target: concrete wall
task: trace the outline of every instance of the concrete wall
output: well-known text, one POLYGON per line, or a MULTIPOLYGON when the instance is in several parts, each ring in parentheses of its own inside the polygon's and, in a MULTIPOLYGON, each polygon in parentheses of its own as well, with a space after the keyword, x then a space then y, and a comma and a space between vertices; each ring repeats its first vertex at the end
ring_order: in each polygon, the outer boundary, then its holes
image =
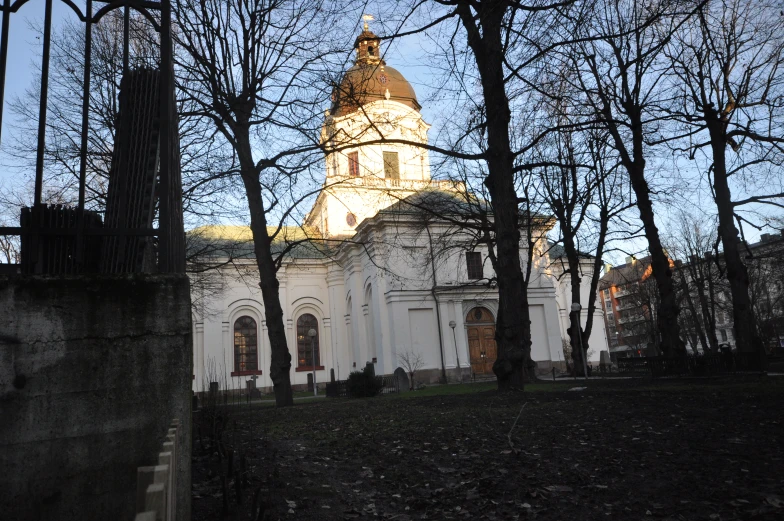
POLYGON ((191 313, 188 279, 181 275, 147 275, 143 276, 0 277, 0 470, 0 518, 18 520, 133 519, 137 466, 153 464, 171 418, 179 418, 183 425, 177 466, 179 485, 177 501, 181 520, 190 519, 190 432, 192 364, 191 313))

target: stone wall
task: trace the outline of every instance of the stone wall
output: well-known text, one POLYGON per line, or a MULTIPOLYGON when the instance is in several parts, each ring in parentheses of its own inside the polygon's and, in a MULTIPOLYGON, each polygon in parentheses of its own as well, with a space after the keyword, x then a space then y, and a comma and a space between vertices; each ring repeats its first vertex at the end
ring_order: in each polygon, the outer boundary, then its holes
POLYGON ((177 468, 179 520, 190 520, 190 431, 192 364, 191 311, 188 279, 183 275, 138 275, 130 276, 76 276, 64 277, 12 276, 0 277, 0 470, 0 518, 17 520, 36 519, 46 520, 97 519, 121 521, 134 518, 137 466, 154 464, 171 419, 179 418, 183 424, 177 468))

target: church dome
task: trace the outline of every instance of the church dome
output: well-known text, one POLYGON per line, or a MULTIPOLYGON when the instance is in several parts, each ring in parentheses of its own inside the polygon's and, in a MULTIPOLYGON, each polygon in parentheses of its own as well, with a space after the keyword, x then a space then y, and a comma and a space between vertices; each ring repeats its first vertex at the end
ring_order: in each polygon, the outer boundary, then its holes
POLYGON ((358 37, 355 42, 355 48, 357 55, 354 65, 345 73, 338 86, 333 90, 332 99, 333 103, 329 113, 334 116, 341 116, 357 110, 360 106, 378 100, 392 100, 403 104, 416 110, 420 110, 421 106, 417 101, 414 89, 398 70, 386 65, 385 61, 379 57, 379 50, 380 38, 366 28, 358 37))

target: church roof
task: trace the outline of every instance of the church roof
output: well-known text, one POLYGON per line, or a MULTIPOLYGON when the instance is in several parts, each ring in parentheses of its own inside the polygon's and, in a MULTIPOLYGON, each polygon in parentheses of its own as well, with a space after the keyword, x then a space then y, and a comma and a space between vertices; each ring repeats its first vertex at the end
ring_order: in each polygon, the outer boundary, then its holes
POLYGON ((401 103, 418 111, 421 107, 417 100, 414 89, 398 70, 386 65, 385 61, 379 57, 380 38, 366 28, 357 38, 354 45, 357 55, 355 63, 343 76, 339 84, 333 91, 332 97, 333 101, 330 114, 334 116, 340 116, 356 111, 360 106, 371 102, 385 99, 401 103))
MULTIPOLYGON (((378 214, 399 214, 404 213, 416 215, 427 215, 435 217, 442 216, 450 216, 459 218, 467 222, 473 219, 478 219, 483 212, 492 219, 493 210, 489 202, 470 193, 464 191, 429 188, 415 193, 404 198, 384 209, 378 214)), ((534 225, 543 224, 550 221, 553 217, 543 214, 533 212, 532 217, 534 225)))
MULTIPOLYGON (((555 243, 548 240, 547 247, 548 247, 547 251, 551 259, 555 259, 566 258, 566 252, 564 246, 560 243, 555 243)), ((578 251, 578 257, 586 259, 592 259, 596 257, 584 252, 578 251)))
MULTIPOLYGON (((206 257, 243 259, 254 258, 254 244, 251 230, 249 226, 228 225, 207 225, 192 229, 187 234, 186 244, 188 257, 200 255, 206 257)), ((290 248, 286 255, 292 258, 323 258, 325 255, 316 242, 321 237, 316 227, 302 226, 283 226, 272 242, 272 253, 277 254, 283 252, 286 248, 290 248)), ((277 227, 268 226, 267 231, 270 235, 276 232, 277 227)))
POLYGON ((450 215, 459 214, 464 215, 476 212, 480 210, 488 211, 488 206, 486 202, 474 197, 467 201, 464 193, 436 188, 430 188, 422 190, 403 198, 379 212, 388 214, 397 213, 409 213, 418 214, 424 212, 434 215, 450 215))

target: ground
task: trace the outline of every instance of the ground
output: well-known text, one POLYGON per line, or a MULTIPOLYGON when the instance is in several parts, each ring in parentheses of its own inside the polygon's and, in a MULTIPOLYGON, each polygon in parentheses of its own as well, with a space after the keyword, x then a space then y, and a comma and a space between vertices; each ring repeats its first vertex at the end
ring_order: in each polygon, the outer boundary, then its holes
POLYGON ((491 384, 432 387, 422 391, 365 399, 311 399, 282 410, 266 404, 226 406, 227 426, 222 436, 226 450, 235 449, 231 475, 244 470, 243 480, 226 480, 225 508, 220 475, 228 472, 228 457, 221 461, 204 428, 208 408, 196 413, 194 432, 193 504, 194 520, 242 519, 342 520, 375 518, 402 521, 425 519, 489 520, 648 519, 687 520, 784 519, 784 427, 784 377, 657 381, 640 380, 590 381, 585 390, 569 390, 585 385, 582 381, 532 385, 524 394, 498 395, 491 384))

